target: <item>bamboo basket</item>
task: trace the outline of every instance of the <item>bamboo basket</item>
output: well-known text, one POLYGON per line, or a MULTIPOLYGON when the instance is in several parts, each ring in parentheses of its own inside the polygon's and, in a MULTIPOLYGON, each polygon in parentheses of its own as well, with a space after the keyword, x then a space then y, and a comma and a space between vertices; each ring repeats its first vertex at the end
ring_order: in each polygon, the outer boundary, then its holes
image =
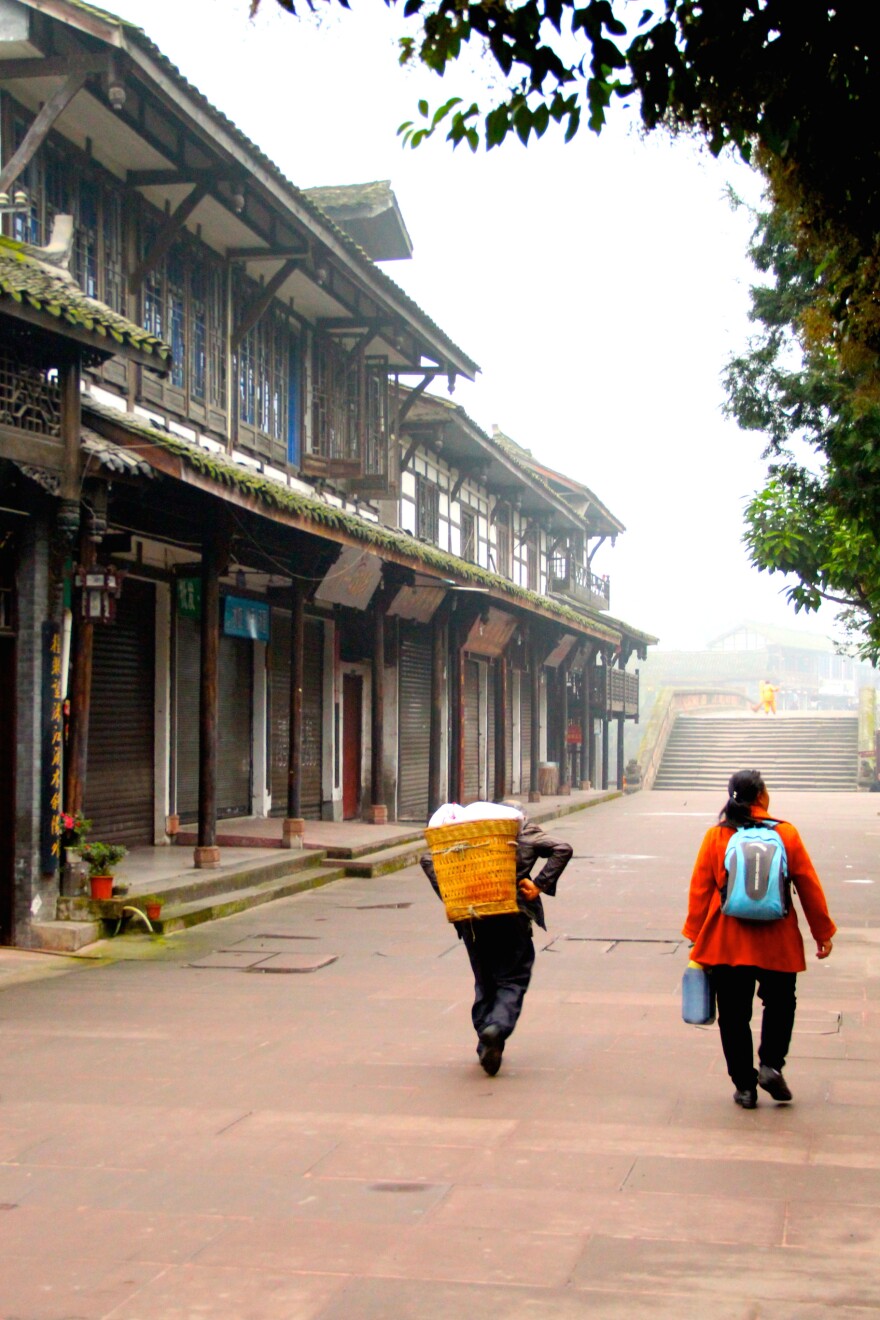
POLYGON ((446 910, 448 920, 452 922, 517 912, 516 842, 521 820, 500 818, 425 829, 425 836, 431 852, 437 881, 446 910))

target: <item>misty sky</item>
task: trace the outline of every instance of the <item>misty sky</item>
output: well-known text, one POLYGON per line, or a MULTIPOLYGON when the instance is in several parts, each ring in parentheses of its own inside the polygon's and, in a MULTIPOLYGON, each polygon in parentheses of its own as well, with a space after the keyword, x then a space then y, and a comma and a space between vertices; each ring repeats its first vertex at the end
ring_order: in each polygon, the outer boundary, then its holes
POLYGON ((167 56, 300 187, 390 178, 416 249, 412 261, 385 263, 383 268, 483 369, 475 385, 458 384, 454 397, 486 431, 495 423, 546 462, 587 483, 628 528, 615 547, 601 550, 594 567, 611 575, 611 613, 659 636, 664 647, 697 647, 746 617, 822 633, 832 619, 797 616, 780 595, 783 581, 749 569, 741 542, 743 500, 762 482, 761 437, 744 434, 722 416, 720 374, 727 357, 746 343, 750 267, 745 255, 752 220, 727 202, 728 185, 755 204, 761 195, 756 178, 732 157, 719 162, 687 140, 640 139, 632 115, 620 110, 600 139, 584 129, 567 148, 557 135, 527 149, 514 142, 487 155, 430 141, 414 152, 402 149, 395 130, 425 96, 434 106, 451 94, 477 96, 493 70, 480 62, 444 78, 397 67, 394 37, 403 20, 378 0, 352 0, 353 12, 296 21, 265 0, 255 22, 248 21, 248 0, 110 0, 105 7, 141 25, 167 56))

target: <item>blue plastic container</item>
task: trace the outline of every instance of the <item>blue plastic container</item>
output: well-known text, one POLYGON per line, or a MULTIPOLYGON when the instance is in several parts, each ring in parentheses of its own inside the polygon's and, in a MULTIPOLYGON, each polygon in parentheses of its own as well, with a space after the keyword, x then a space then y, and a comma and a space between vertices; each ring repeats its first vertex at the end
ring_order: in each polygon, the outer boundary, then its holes
POLYGON ((698 964, 690 962, 683 975, 682 984, 682 1016, 685 1023, 697 1025, 709 1025, 716 1020, 715 1000, 710 977, 706 970, 698 964))

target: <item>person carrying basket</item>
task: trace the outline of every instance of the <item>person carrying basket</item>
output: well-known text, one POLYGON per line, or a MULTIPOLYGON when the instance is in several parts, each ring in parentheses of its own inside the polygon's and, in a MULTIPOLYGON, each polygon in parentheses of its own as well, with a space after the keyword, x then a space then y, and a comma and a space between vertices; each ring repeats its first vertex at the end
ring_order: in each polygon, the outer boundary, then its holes
MULTIPOLYGON (((453 921, 467 951, 474 977, 473 1025, 478 1037, 477 1054, 481 1066, 490 1077, 500 1070, 505 1043, 515 1028, 531 978, 535 955, 532 931, 533 922, 546 929, 542 896, 555 896, 557 881, 573 855, 571 845, 548 835, 528 819, 519 803, 508 801, 503 804, 521 817, 515 843, 516 867, 516 911, 453 921), (540 858, 547 859, 540 873, 532 880, 531 873, 540 858)), ((421 865, 437 895, 442 897, 431 852, 421 857, 421 865)))

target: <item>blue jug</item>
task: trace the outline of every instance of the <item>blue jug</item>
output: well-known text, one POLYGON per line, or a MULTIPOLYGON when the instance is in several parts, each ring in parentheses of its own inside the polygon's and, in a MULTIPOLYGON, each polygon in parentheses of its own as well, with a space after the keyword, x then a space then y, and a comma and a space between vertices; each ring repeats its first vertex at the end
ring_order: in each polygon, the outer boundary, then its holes
POLYGON ((709 974, 700 964, 690 961, 683 975, 682 984, 682 1017, 687 1024, 706 1025, 716 1022, 715 999, 709 974))

